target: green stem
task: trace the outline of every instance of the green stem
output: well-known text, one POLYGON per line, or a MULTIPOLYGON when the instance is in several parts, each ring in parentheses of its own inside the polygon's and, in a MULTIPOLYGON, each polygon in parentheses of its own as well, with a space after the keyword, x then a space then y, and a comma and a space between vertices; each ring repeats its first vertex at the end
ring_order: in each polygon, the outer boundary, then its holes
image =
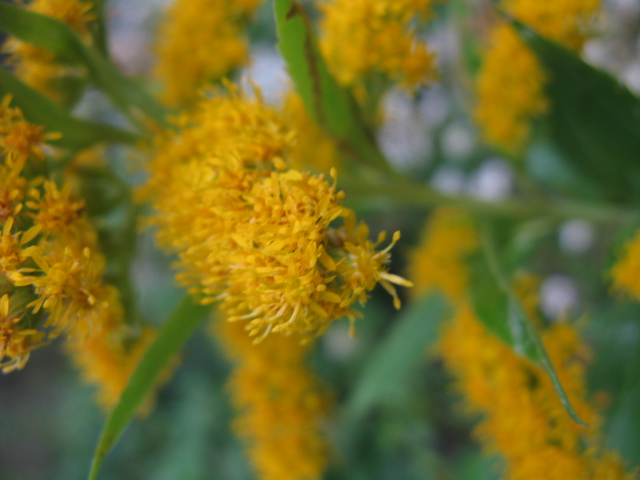
POLYGON ((585 203, 562 199, 557 201, 541 199, 511 199, 498 202, 490 202, 467 196, 443 194, 428 186, 400 176, 385 179, 371 171, 366 175, 361 175, 357 177, 343 176, 340 182, 341 186, 348 192, 348 199, 360 201, 374 200, 379 201, 381 197, 398 205, 425 208, 444 206, 454 207, 474 215, 498 218, 510 218, 524 220, 543 218, 559 221, 574 218, 580 218, 597 223, 619 223, 638 219, 640 214, 637 210, 614 206, 585 203))

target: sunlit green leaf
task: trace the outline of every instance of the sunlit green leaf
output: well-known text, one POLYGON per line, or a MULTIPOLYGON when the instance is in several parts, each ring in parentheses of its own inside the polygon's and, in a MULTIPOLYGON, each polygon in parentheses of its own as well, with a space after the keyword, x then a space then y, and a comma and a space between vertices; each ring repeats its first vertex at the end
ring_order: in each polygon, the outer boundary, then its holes
POLYGON ((159 376, 172 358, 181 348, 198 326, 205 320, 210 309, 195 303, 190 297, 185 297, 171 315, 162 327, 156 338, 143 357, 133 374, 118 403, 110 414, 107 420, 99 440, 92 462, 89 479, 93 480, 97 478, 103 460, 134 416, 140 405, 154 387, 159 376))

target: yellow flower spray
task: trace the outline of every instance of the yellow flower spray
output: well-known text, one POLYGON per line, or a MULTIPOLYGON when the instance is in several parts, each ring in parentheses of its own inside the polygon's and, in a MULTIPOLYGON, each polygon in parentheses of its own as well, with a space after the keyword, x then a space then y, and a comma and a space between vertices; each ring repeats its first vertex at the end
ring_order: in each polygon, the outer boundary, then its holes
POLYGON ((416 23, 423 23, 431 17, 434 0, 333 0, 319 2, 319 8, 323 16, 320 22, 321 40, 321 48, 330 68, 340 83, 354 88, 368 75, 375 73, 382 74, 392 81, 397 82, 404 88, 412 90, 433 80, 435 68, 434 56, 417 34, 415 28, 416 23))
MULTIPOLYGON (((454 374, 456 389, 463 395, 465 411, 483 416, 474 432, 487 451, 500 455, 504 461, 504 477, 513 480, 553 479, 608 480, 632 480, 633 474, 625 471, 619 457, 613 452, 602 451, 599 443, 597 414, 585 399, 585 360, 587 353, 574 328, 566 323, 560 323, 543 330, 543 341, 560 379, 579 415, 588 423, 589 427, 580 426, 567 415, 556 394, 549 378, 539 366, 516 354, 485 328, 476 317, 466 297, 467 274, 463 256, 473 253, 476 237, 472 223, 461 214, 441 209, 433 214, 420 247, 413 254, 414 264, 430 265, 430 269, 413 267, 411 277, 419 290, 441 289, 457 308, 454 317, 445 327, 438 350, 449 370, 454 374)), ((536 309, 537 295, 532 290, 531 282, 526 283, 522 292, 524 305, 528 312, 536 309)))
POLYGON ((247 334, 241 322, 223 321, 214 328, 223 348, 235 366, 228 386, 233 403, 239 413, 234 423, 234 429, 240 438, 246 443, 249 459, 261 480, 311 480, 320 478, 328 460, 328 445, 322 430, 330 404, 328 394, 303 364, 312 344, 301 344, 301 338, 297 336, 271 335, 256 345, 247 334))
MULTIPOLYGON (((511 26, 499 20, 489 35, 488 46, 484 53, 484 62, 477 80, 478 102, 475 111, 475 117, 486 140, 509 153, 516 154, 522 150, 530 136, 532 120, 546 113, 549 108, 544 93, 546 75, 542 67, 511 26)), ((600 0, 572 0, 566 1, 544 0, 504 0, 500 3, 504 11, 548 37, 578 52, 592 33, 593 19, 597 14, 600 0)))
POLYGON ((637 300, 640 299, 640 232, 636 232, 633 238, 624 246, 620 255, 616 263, 611 270, 611 274, 613 281, 613 289, 626 294, 637 300))
POLYGON ((190 104, 199 99, 201 89, 210 83, 221 79, 235 69, 245 65, 248 60, 248 46, 244 33, 244 26, 262 2, 258 0, 176 0, 169 8, 158 28, 155 48, 158 59, 153 73, 163 84, 162 99, 170 105, 181 106, 190 104))
POLYGON ((117 289, 103 282, 105 260, 99 251, 97 234, 85 214, 85 202, 74 197, 68 182, 61 189, 53 182, 27 172, 38 172, 44 160, 45 142, 59 135, 44 133, 44 129, 31 124, 24 119, 20 110, 10 107, 8 97, 0 106, 0 136, 2 189, 0 193, 0 211, 3 228, 0 238, 0 290, 0 366, 5 373, 24 367, 32 350, 61 334, 65 335, 65 349, 88 382, 96 385, 99 404, 106 408, 112 407, 117 401, 140 357, 155 334, 146 327, 140 332, 124 322, 124 314, 117 289))
POLYGON ((139 192, 140 197, 150 201, 156 212, 149 221, 157 227, 159 244, 178 255, 178 280, 205 303, 218 302, 224 321, 218 329, 220 338, 236 365, 230 383, 233 402, 239 413, 235 429, 247 444, 250 460, 262 479, 318 479, 326 462, 326 447, 319 430, 327 405, 325 396, 303 363, 311 341, 335 320, 346 315, 353 322, 358 314, 353 304, 366 302, 368 292, 379 283, 393 295, 396 308, 400 305, 393 284, 410 285, 407 281, 388 272, 389 250, 399 237, 396 233, 390 245, 379 251, 374 247, 385 239, 382 233, 375 244, 368 239, 369 230, 364 223, 357 224, 354 213, 340 205, 343 194, 332 185, 323 176, 293 169, 289 163, 298 139, 287 114, 265 105, 257 91, 252 101, 230 85, 229 92, 203 99, 193 111, 176 119, 177 131, 167 131, 154 145, 149 181, 139 192))
POLYGON ((258 338, 273 333, 297 333, 310 338, 320 333, 335 319, 347 316, 353 321, 358 314, 353 304, 366 301, 368 292, 379 283, 392 294, 397 308, 400 304, 392 284, 409 285, 406 281, 388 272, 389 250, 399 237, 397 232, 388 248, 378 251, 374 247, 385 240, 382 233, 375 244, 368 239, 368 228, 364 223, 357 224, 354 213, 338 204, 343 195, 321 176, 289 168, 288 161, 296 136, 280 113, 264 104, 258 94, 256 100, 249 100, 234 89, 227 95, 204 100, 193 112, 177 119, 178 133, 167 132, 166 137, 158 140, 149 169, 152 178, 140 192, 141 197, 149 199, 157 212, 150 221, 157 226, 159 243, 169 251, 178 253, 178 280, 208 302, 219 301, 232 320, 246 322, 247 330, 258 338))

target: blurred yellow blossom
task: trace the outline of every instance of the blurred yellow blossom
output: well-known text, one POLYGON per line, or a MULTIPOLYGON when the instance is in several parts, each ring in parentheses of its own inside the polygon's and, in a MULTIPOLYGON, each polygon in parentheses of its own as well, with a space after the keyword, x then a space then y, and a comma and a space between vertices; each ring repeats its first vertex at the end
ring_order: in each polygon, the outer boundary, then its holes
MULTIPOLYGON (((490 33, 482 67, 477 80, 478 100, 475 116, 486 140, 512 154, 518 153, 530 137, 532 120, 546 113, 549 107, 544 92, 546 80, 546 74, 534 55, 522 41, 511 26, 499 20, 490 33)), ((545 0, 502 0, 502 6, 506 12, 553 40, 578 51, 593 32, 594 19, 598 11, 600 0, 569 0, 565 1, 545 0)))
POLYGON ((417 33, 416 25, 424 22, 431 17, 434 0, 321 0, 318 5, 323 16, 320 22, 321 39, 320 44, 329 66, 339 82, 347 86, 357 86, 368 75, 376 73, 383 75, 407 89, 412 90, 434 80, 435 64, 434 55, 417 33))
POLYGON ((248 61, 248 47, 243 27, 259 6, 263 0, 176 0, 169 8, 158 28, 156 39, 156 53, 158 58, 154 71, 155 76, 163 83, 162 99, 171 105, 182 106, 192 103, 198 99, 202 88, 213 82, 222 78, 248 61))
POLYGON ((611 271, 613 279, 613 288, 618 291, 626 293, 637 300, 640 299, 640 231, 638 231, 632 239, 624 246, 618 259, 611 271))
POLYGON ((234 430, 246 444, 250 461, 260 480, 312 480, 321 478, 328 459, 328 446, 321 429, 326 421, 330 400, 327 392, 307 369, 305 359, 312 344, 302 345, 299 336, 271 335, 259 344, 254 344, 247 335, 243 323, 222 321, 214 328, 223 348, 234 364, 229 384, 231 398, 238 416, 234 423, 234 430))
POLYGON ((573 327, 565 323, 554 324, 543 332, 543 340, 561 381, 578 414, 589 426, 580 426, 569 417, 560 402, 548 377, 540 367, 519 356, 486 330, 477 319, 468 305, 461 305, 453 321, 446 327, 441 340, 440 351, 447 367, 454 375, 457 389, 464 395, 464 406, 470 413, 483 415, 474 432, 487 451, 502 456, 504 460, 504 477, 514 480, 563 480, 568 478, 590 480, 633 480, 633 472, 626 472, 621 459, 612 452, 602 451, 598 431, 599 421, 595 412, 585 399, 585 349, 573 327))
MULTIPOLYGON (((456 388, 463 396, 463 407, 469 413, 482 416, 474 431, 486 451, 504 458, 503 476, 512 480, 557 479, 571 478, 589 480, 604 478, 612 480, 632 480, 632 474, 626 472, 620 458, 612 452, 603 452, 599 444, 598 417, 585 398, 585 365, 588 354, 575 329, 567 323, 559 323, 543 330, 543 341, 560 379, 578 415, 589 424, 588 428, 579 425, 570 418, 561 403, 547 374, 537 365, 517 354, 483 326, 474 313, 467 297, 469 273, 463 258, 478 249, 478 236, 469 217, 453 209, 442 208, 433 212, 424 230, 420 244, 412 254, 408 275, 416 284, 416 293, 421 294, 434 289, 441 289, 453 303, 455 310, 454 318, 446 324, 438 348, 446 366, 453 374, 456 388)), ((531 275, 521 275, 516 280, 515 289, 527 313, 535 319, 539 301, 539 280, 531 275)))

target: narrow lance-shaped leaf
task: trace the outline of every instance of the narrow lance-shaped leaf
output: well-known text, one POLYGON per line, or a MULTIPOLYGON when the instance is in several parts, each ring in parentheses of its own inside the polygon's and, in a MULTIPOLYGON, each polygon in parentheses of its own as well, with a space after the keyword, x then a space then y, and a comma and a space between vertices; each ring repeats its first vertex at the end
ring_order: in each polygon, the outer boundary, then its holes
POLYGON ((363 121, 356 103, 350 94, 340 86, 330 73, 320 51, 312 28, 303 6, 297 0, 275 0, 275 12, 280 50, 287 63, 288 69, 307 110, 318 125, 334 137, 339 148, 343 153, 355 161, 374 166, 382 170, 390 170, 387 162, 376 146, 374 138, 363 121))
POLYGON ((481 322, 494 334, 517 353, 540 365, 549 377, 560 400, 565 409, 572 419, 581 425, 585 424, 579 417, 572 405, 562 385, 541 339, 532 322, 512 288, 507 276, 503 269, 498 257, 494 228, 488 221, 482 231, 482 239, 483 255, 475 266, 472 293, 472 301, 477 315, 481 322))
POLYGON ((544 37, 518 21, 511 21, 523 40, 533 51, 544 67, 547 75, 546 93, 550 106, 546 124, 550 138, 569 165, 594 181, 608 198, 617 201, 640 201, 640 104, 640 100, 616 79, 607 73, 586 63, 574 52, 544 37))
POLYGON ((425 351, 438 337, 440 321, 446 316, 446 303, 441 295, 431 295, 426 298, 408 307, 399 317, 393 329, 382 344, 378 346, 366 368, 355 385, 353 392, 347 401, 344 409, 346 418, 351 421, 357 421, 388 396, 388 392, 400 387, 409 372, 424 361, 425 351))
POLYGON ((59 20, 2 2, 0 2, 0 29, 24 41, 54 53, 60 61, 84 65, 93 83, 110 97, 112 101, 135 121, 139 121, 139 112, 160 123, 164 122, 169 111, 149 95, 134 82, 125 76, 96 49, 85 44, 72 28, 59 20))
POLYGON ((130 132, 107 125, 79 119, 73 116, 63 108, 55 103, 39 92, 20 81, 15 75, 4 69, 0 68, 0 96, 13 95, 12 105, 20 108, 24 114, 26 119, 35 124, 44 126, 48 131, 61 133, 62 137, 49 143, 62 147, 77 150, 85 148, 99 142, 122 143, 133 143, 137 141, 138 137, 130 132))
POLYGON ((100 467, 105 457, 135 414, 138 408, 155 385, 159 376, 175 354, 179 351, 187 340, 199 325, 207 318, 210 308, 194 303, 190 297, 185 297, 171 315, 162 327, 156 338, 144 355, 130 379, 117 404, 109 415, 99 440, 92 462, 89 480, 96 480, 100 467))

